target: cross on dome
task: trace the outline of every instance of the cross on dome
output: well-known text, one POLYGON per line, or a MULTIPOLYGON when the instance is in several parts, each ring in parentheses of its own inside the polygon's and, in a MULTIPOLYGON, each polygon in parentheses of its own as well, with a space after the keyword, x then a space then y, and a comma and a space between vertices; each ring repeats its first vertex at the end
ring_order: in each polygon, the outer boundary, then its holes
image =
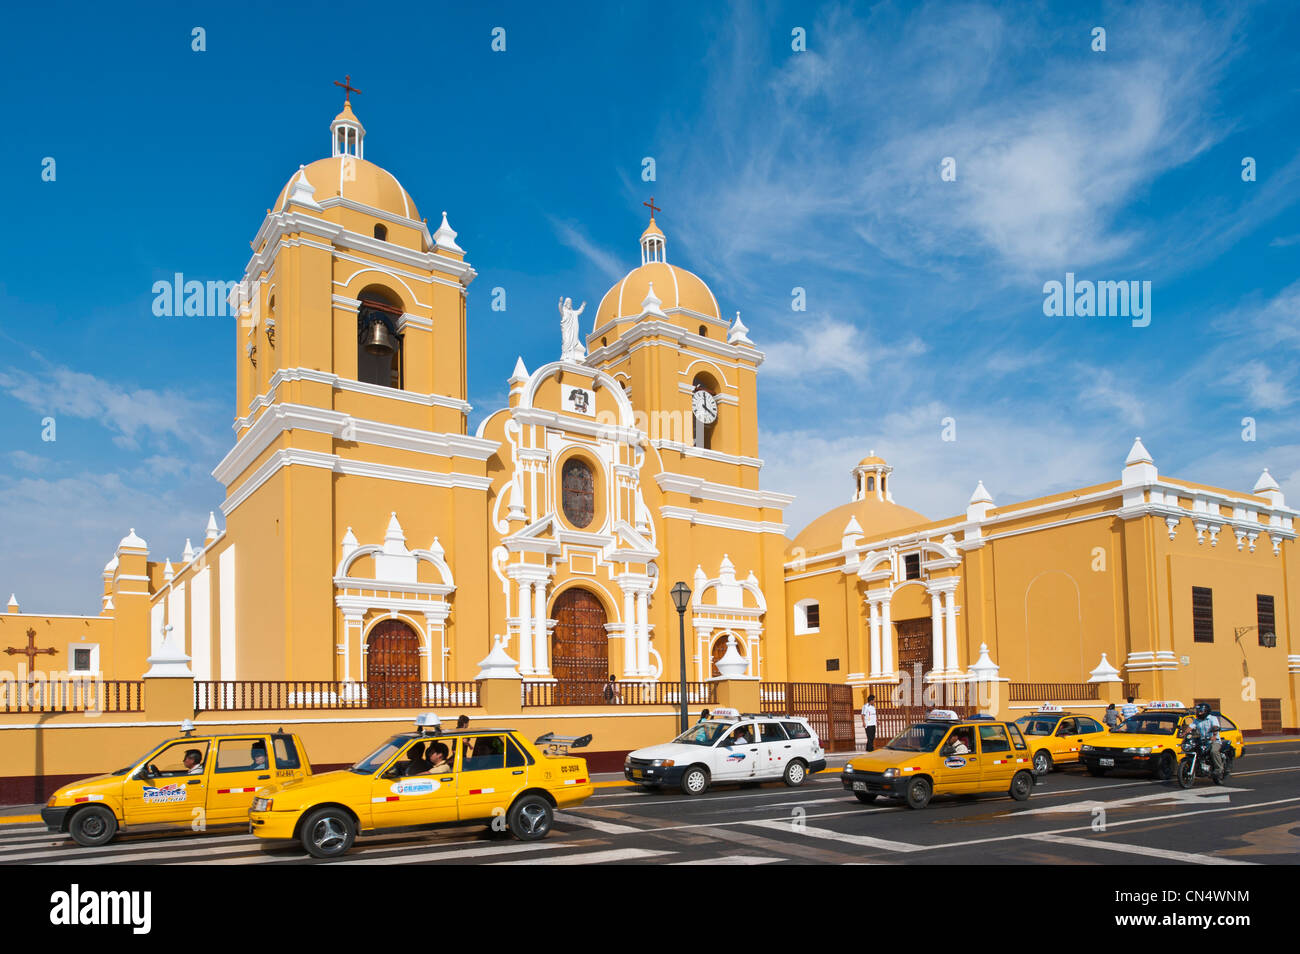
POLYGON ((641 203, 651 209, 651 216, 650 221, 640 240, 642 249, 641 264, 645 265, 653 262, 666 263, 666 255, 665 236, 655 222, 654 213, 663 210, 655 205, 653 195, 648 202, 641 203))
POLYGON ((334 80, 334 85, 345 89, 345 103, 342 110, 331 123, 332 157, 341 156, 351 156, 359 159, 364 158, 363 151, 364 127, 352 111, 350 105, 350 92, 363 92, 350 85, 350 75, 346 75, 343 83, 334 80))
POLYGON ((350 86, 350 74, 345 75, 345 82, 341 83, 335 80, 333 84, 345 89, 345 106, 350 105, 350 92, 363 93, 357 88, 350 86))

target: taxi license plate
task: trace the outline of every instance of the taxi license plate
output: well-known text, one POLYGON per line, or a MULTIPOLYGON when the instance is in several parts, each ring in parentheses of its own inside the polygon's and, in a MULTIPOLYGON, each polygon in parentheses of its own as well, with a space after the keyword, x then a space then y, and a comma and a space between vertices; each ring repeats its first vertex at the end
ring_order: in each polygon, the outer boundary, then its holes
POLYGON ((642 778, 644 774, 641 770, 633 770, 632 773, 633 778, 642 778))
POLYGON ((1114 767, 1116 761, 1112 758, 1099 758, 1099 765, 1102 767, 1114 767))
POLYGON ((853 791, 858 791, 865 792, 869 789, 865 782, 853 782, 853 791))

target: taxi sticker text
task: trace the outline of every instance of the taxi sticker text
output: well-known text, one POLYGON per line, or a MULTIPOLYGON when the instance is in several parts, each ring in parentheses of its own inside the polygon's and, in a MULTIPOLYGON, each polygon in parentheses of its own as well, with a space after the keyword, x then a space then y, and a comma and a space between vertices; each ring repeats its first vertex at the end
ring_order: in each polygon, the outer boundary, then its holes
POLYGON ((744 761, 747 756, 743 753, 733 753, 726 758, 726 762, 737 762, 744 761))
POLYGON ((185 802, 188 797, 187 787, 179 784, 172 784, 158 787, 148 786, 143 787, 143 802, 150 804, 185 802))
POLYGON ((967 762, 966 759, 959 757, 949 757, 944 761, 944 766, 948 768, 958 768, 966 766, 967 762))
POLYGON ((394 794, 407 796, 431 794, 439 789, 441 784, 439 780, 433 779, 404 779, 393 784, 390 789, 394 794))

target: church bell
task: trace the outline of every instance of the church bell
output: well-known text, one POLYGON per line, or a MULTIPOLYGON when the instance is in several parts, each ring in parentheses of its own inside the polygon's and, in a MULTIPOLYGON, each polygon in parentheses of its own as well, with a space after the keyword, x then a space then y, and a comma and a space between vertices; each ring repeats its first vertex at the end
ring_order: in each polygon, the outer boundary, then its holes
POLYGON ((365 350, 372 355, 381 356, 392 355, 396 350, 396 341, 393 335, 389 330, 386 322, 380 318, 374 318, 364 333, 362 345, 365 350))

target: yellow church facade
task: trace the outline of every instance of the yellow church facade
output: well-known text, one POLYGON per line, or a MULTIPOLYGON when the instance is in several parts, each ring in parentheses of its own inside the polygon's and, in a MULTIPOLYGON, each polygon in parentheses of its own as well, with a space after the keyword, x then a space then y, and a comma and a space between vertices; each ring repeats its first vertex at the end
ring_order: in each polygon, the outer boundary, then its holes
POLYGON ((197 544, 164 559, 132 528, 103 571, 103 611, 95 617, 0 613, 0 642, 31 670, 136 681, 153 660, 183 657, 200 687, 241 682, 291 682, 300 692, 373 702, 409 700, 402 686, 473 681, 486 672, 549 688, 552 703, 598 704, 604 678, 647 685, 710 682, 726 669, 755 682, 816 682, 867 688, 998 681, 1039 687, 1131 681, 1145 698, 1216 698, 1246 729, 1295 730, 1300 650, 1291 636, 1300 591, 1293 560, 1296 515, 1266 472, 1249 494, 1162 477, 1139 440, 1114 482, 997 508, 981 483, 965 514, 936 521, 894 503, 893 468, 873 455, 853 469, 851 498, 792 536, 784 514, 793 497, 761 489, 756 393, 763 356, 738 315, 728 320, 704 280, 669 261, 669 241, 651 213, 634 266, 589 312, 561 297, 558 357, 530 371, 519 358, 509 378, 509 401, 470 432, 466 360, 467 291, 477 275, 446 217, 432 230, 398 180, 364 157, 365 130, 348 103, 330 126, 331 155, 299 168, 286 183, 254 236, 234 330, 235 394, 232 448, 213 470, 226 495, 197 544), (670 588, 679 580, 691 587, 683 658, 670 588))

